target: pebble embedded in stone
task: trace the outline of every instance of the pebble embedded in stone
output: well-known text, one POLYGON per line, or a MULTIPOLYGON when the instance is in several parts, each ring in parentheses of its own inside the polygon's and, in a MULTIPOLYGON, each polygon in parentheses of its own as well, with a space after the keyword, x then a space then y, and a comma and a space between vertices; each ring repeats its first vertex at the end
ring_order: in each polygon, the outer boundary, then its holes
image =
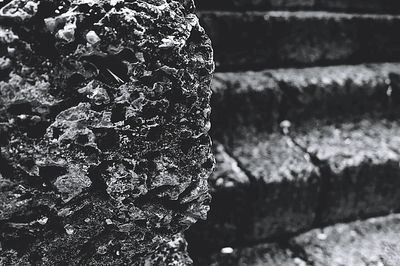
POLYGON ((100 37, 96 34, 97 33, 93 31, 89 31, 86 35, 86 39, 88 43, 93 45, 99 42, 100 41, 100 37))
POLYGON ((74 233, 74 229, 71 225, 67 224, 64 228, 66 233, 69 235, 72 235, 74 233))
POLYGON ((38 222, 39 224, 44 225, 48 222, 48 217, 43 217, 39 219, 38 222))

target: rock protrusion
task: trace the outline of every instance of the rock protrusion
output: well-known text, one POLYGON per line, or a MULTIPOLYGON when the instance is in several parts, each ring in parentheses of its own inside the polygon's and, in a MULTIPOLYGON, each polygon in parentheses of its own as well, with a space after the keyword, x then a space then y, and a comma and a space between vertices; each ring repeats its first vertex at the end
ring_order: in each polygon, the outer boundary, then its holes
POLYGON ((172 236, 186 229, 198 219, 205 219, 208 210, 209 198, 207 180, 214 162, 210 149, 209 128, 209 108, 211 74, 214 69, 211 44, 195 15, 193 1, 157 0, 133 1, 74 0, 64 1, 14 0, 0 3, 0 175, 1 202, 0 207, 0 260, 7 265, 23 264, 56 265, 62 262, 71 265, 131 265, 137 263, 162 243, 170 241, 172 236))

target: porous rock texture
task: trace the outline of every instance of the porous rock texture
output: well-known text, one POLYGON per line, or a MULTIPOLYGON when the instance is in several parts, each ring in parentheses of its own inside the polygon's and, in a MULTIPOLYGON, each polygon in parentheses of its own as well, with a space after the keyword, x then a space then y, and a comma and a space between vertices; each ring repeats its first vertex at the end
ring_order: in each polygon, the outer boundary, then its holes
POLYGON ((190 0, 135 0, 129 1, 81 0, 31 1, 30 0, 0 1, 0 245, 0 262, 4 265, 154 265, 176 265, 180 256, 189 261, 184 255, 160 258, 154 250, 173 250, 177 245, 175 235, 207 215, 209 199, 207 179, 215 163, 210 150, 209 127, 209 106, 211 74, 214 68, 210 42, 194 14, 194 3, 190 0))

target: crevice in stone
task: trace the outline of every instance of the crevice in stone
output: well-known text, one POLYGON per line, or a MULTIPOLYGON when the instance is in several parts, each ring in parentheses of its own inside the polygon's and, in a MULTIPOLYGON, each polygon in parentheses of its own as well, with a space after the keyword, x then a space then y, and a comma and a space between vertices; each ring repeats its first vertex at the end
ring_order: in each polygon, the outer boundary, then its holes
MULTIPOLYGON (((72 97, 63 101, 51 106, 43 106, 40 108, 47 108, 47 113, 43 114, 38 113, 33 111, 34 108, 30 102, 22 101, 11 104, 7 109, 8 113, 14 116, 25 115, 29 116, 26 118, 16 118, 16 123, 18 130, 24 133, 30 138, 35 139, 39 139, 43 137, 46 133, 48 128, 55 120, 58 115, 62 112, 72 107, 81 102, 87 101, 78 97, 72 97), (37 121, 30 117, 39 116, 41 120, 37 121)), ((58 138, 63 132, 55 132, 59 129, 54 128, 53 132, 54 138, 58 138)))
POLYGON ((64 227, 61 219, 51 207, 44 205, 30 207, 28 212, 24 212, 23 215, 17 213, 7 220, 0 220, 0 232, 4 232, 0 236, 0 240, 3 250, 8 250, 13 249, 22 254, 29 250, 35 242, 40 241, 46 234, 47 238, 51 234, 57 234, 64 233, 64 227), (40 218, 45 218, 41 225, 39 222, 40 218))
MULTIPOLYGON (((0 236, 0 240, 2 247, 3 250, 15 250, 20 253, 25 253, 34 242, 36 240, 36 236, 32 233, 27 230, 23 231, 21 229, 17 235, 17 231, 13 230, 12 226, 14 225, 12 224, 1 224, 0 222, 0 230, 3 232, 8 232, 7 234, 3 234, 0 236)), ((15 224, 15 226, 26 226, 28 225, 22 224, 15 224)))
POLYGON ((146 194, 139 197, 135 200, 135 205, 140 206, 151 203, 152 204, 158 204, 166 208, 167 209, 173 210, 179 212, 183 212, 185 209, 185 205, 187 204, 182 204, 177 200, 172 200, 166 197, 159 197, 158 195, 164 192, 164 191, 168 191, 171 188, 173 188, 173 186, 165 185, 153 189, 148 191, 146 194))
MULTIPOLYGON (((194 181, 192 182, 191 182, 189 186, 179 195, 178 200, 179 201, 183 201, 186 196, 190 195, 190 193, 198 187, 199 183, 198 181, 194 181)), ((197 198, 202 195, 197 195, 199 196, 195 198, 197 198)))
MULTIPOLYGON (((10 126, 7 125, 7 124, 0 122, 0 147, 5 146, 8 144, 11 136, 10 135, 10 126)), ((0 153, 0 156, 1 157, 1 151, 0 153)), ((0 161, 1 163, 1 158, 0 161)), ((1 172, 1 168, 0 170, 1 172)))
POLYGON ((120 121, 124 121, 125 120, 126 108, 125 106, 120 104, 116 104, 113 108, 111 112, 111 122, 115 123, 120 121))
POLYGON ((97 146, 102 152, 107 151, 120 148, 119 147, 119 136, 115 129, 103 128, 93 128, 92 130, 95 134, 96 138, 95 139, 97 146))
MULTIPOLYGON (((17 183, 39 191, 46 192, 51 191, 52 185, 46 180, 41 177, 36 175, 32 175, 24 170, 22 167, 13 167, 10 162, 6 158, 2 157, 0 152, 0 174, 5 178, 17 183), (43 183, 47 184, 44 187, 43 183)), ((19 161, 21 164, 25 164, 29 165, 30 164, 29 160, 20 159, 19 161)))
POLYGON ((251 183, 257 183, 259 182, 257 178, 247 169, 235 155, 231 152, 229 148, 224 145, 224 149, 226 153, 232 160, 236 162, 240 170, 246 175, 250 182, 251 183))
MULTIPOLYGON (((169 199, 168 196, 161 197, 157 196, 161 194, 165 191, 167 191, 174 186, 167 185, 155 188, 156 189, 149 190, 147 194, 141 196, 134 200, 134 204, 140 208, 145 205, 149 204, 154 205, 160 205, 166 209, 171 210, 182 215, 189 216, 193 218, 198 219, 198 217, 193 216, 191 213, 187 212, 188 209, 191 204, 198 201, 198 199, 201 195, 189 201, 182 203, 182 199, 192 191, 196 186, 192 184, 182 192, 176 200, 169 199)), ((159 232, 159 233, 163 233, 163 229, 161 228, 159 232)))
POLYGON ((2 156, 1 155, 1 150, 0 153, 0 165, 1 165, 0 169, 0 173, 4 178, 11 179, 14 177, 14 170, 10 163, 2 156))
POLYGON ((32 114, 32 106, 30 102, 24 101, 19 101, 21 102, 17 102, 10 104, 7 110, 11 115, 21 115, 23 114, 28 115, 32 114))
POLYGON ((210 158, 208 159, 201 165, 202 167, 203 168, 207 170, 211 170, 210 171, 213 169, 214 165, 214 160, 210 158))
POLYGON ((6 5, 10 2, 12 1, 10 0, 3 0, 5 1, 0 1, 0 8, 4 7, 6 5))
POLYGON ((352 222, 358 219, 368 219, 374 217, 378 217, 388 215, 386 211, 372 213, 353 215, 345 218, 341 218, 333 221, 328 222, 324 221, 324 213, 328 208, 328 201, 329 193, 331 190, 331 185, 335 181, 332 179, 333 175, 332 171, 327 161, 321 160, 317 157, 315 153, 309 152, 305 146, 296 141, 294 137, 290 136, 294 144, 298 147, 306 154, 310 157, 311 162, 319 171, 319 190, 317 206, 315 212, 315 217, 311 229, 317 228, 321 228, 335 224, 342 223, 347 223, 352 222))
POLYGON ((84 201, 94 197, 99 196, 98 194, 92 193, 88 190, 85 190, 70 200, 66 202, 61 202, 58 206, 59 208, 63 208, 67 207, 72 209, 82 204, 84 201))
POLYGON ((190 138, 185 138, 187 139, 182 139, 180 142, 180 148, 183 153, 187 155, 190 150, 194 147, 196 143, 196 139, 190 138))
POLYGON ((313 227, 317 227, 321 226, 322 222, 322 218, 324 210, 326 210, 328 193, 330 190, 330 183, 331 171, 329 166, 327 162, 321 160, 317 157, 316 153, 309 152, 307 147, 298 142, 294 136, 289 133, 288 136, 293 143, 304 153, 310 158, 310 162, 319 170, 319 189, 318 196, 317 205, 314 212, 315 217, 313 223, 313 227))
POLYGON ((61 166, 53 165, 49 165, 47 166, 40 166, 39 169, 39 175, 45 179, 51 181, 53 181, 58 177, 68 173, 68 171, 65 167, 61 166))
POLYGON ((0 82, 2 81, 7 82, 9 80, 10 76, 10 74, 12 70, 11 68, 7 68, 5 69, 1 69, 0 72, 0 82))
POLYGON ((292 252, 292 258, 295 259, 300 259, 305 262, 307 266, 314 266, 315 264, 308 256, 306 252, 302 246, 298 244, 291 240, 287 241, 284 241, 278 242, 278 244, 281 248, 289 250, 292 252))
MULTIPOLYGON (((27 23, 22 27, 15 27, 14 21, 9 21, 9 24, 14 26, 13 29, 16 32, 20 39, 30 44, 33 51, 39 55, 54 61, 59 58, 59 54, 55 46, 56 42, 55 37, 51 33, 44 30, 45 28, 44 18, 49 17, 54 15, 57 8, 56 4, 49 1, 41 1, 38 7, 37 13, 30 19, 29 24, 27 23)), ((6 19, 3 23, 7 23, 6 19)))
POLYGON ((106 84, 110 85, 121 84, 129 81, 128 74, 128 68, 125 63, 123 63, 121 59, 117 56, 113 55, 105 56, 93 55, 88 56, 83 56, 82 59, 96 66, 99 71, 98 79, 106 84))
POLYGON ((147 134, 146 139, 150 141, 155 141, 159 140, 164 130, 162 126, 155 126, 150 128, 147 134))
POLYGON ((102 173, 104 173, 106 169, 109 162, 105 161, 99 164, 100 165, 90 167, 88 171, 88 176, 92 183, 90 187, 90 190, 99 192, 103 196, 107 198, 109 198, 109 196, 107 192, 107 187, 108 187, 105 181, 102 176, 102 173))
POLYGON ((29 127, 27 129, 27 136, 31 138, 37 139, 42 138, 45 134, 47 129, 51 124, 51 122, 45 121, 40 121, 40 122, 29 125, 29 127))
POLYGON ((96 235, 91 238, 79 248, 79 254, 76 256, 80 257, 78 265, 87 265, 88 260, 90 260, 94 255, 97 252, 96 247, 96 243, 97 243, 103 239, 111 233, 111 231, 106 227, 105 229, 96 235))

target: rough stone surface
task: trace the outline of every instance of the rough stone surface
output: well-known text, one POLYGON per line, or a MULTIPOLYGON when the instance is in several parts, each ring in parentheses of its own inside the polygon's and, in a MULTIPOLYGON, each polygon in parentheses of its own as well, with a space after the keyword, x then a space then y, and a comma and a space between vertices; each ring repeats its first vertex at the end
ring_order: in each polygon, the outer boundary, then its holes
POLYGON ((187 251, 187 243, 182 234, 174 235, 170 241, 163 243, 149 256, 143 259, 140 264, 144 266, 158 265, 181 266, 188 266, 193 264, 193 262, 189 255, 187 251))
POLYGON ((211 45, 195 15, 193 2, 168 0, 122 1, 82 0, 60 1, 0 1, 0 174, 0 258, 7 265, 60 265, 133 265, 162 243, 168 242, 173 235, 187 228, 198 219, 206 217, 209 199, 207 178, 213 167, 208 131, 210 127, 209 118, 210 79, 213 66, 211 45))
MULTIPOLYGON (((294 233, 311 227, 314 221, 318 198, 319 182, 318 170, 298 147, 291 143, 290 139, 280 134, 260 134, 246 136, 234 143, 232 147, 228 147, 229 153, 237 160, 230 166, 235 170, 238 163, 241 171, 233 170, 217 170, 227 166, 228 162, 217 164, 216 176, 210 180, 222 180, 213 184, 213 198, 208 219, 194 225, 186 235, 189 242, 190 253, 196 255, 231 245, 236 246, 251 242, 264 240, 278 235, 294 233), (249 179, 239 178, 244 175, 244 170, 249 179), (227 180, 237 180, 231 183, 227 180)), ((217 159, 221 157, 217 155, 217 159)))
POLYGON ((346 122, 318 122, 312 123, 297 130, 295 139, 318 163, 321 173, 322 180, 318 223, 327 224, 348 220, 353 220, 359 217, 368 217, 387 214, 400 209, 400 126, 398 122, 382 118, 358 118, 353 120, 348 118, 346 122))
POLYGON ((355 14, 299 11, 295 12, 276 11, 266 12, 238 12, 204 11, 199 13, 200 20, 212 40, 215 51, 215 58, 217 69, 222 71, 255 70, 266 68, 307 66, 341 64, 355 64, 371 62, 392 62, 400 60, 400 39, 396 33, 400 25, 400 16, 388 15, 355 14))

